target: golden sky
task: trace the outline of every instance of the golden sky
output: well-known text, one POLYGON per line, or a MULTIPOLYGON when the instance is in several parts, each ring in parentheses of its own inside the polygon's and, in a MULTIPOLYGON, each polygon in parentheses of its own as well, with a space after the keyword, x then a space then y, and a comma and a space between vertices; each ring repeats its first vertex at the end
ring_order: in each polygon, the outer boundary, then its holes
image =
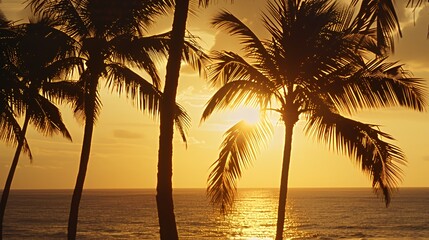
MULTIPOLYGON (((93 135, 92 147, 85 188, 155 188, 156 178, 159 126, 157 121, 149 118, 132 106, 132 102, 109 92, 102 83, 100 90, 103 107, 93 135)), ((215 90, 187 66, 183 66, 180 79, 177 101, 186 108, 192 118, 192 125, 188 138, 189 142, 187 149, 177 135, 174 143, 173 186, 177 188, 205 188, 210 165, 217 159, 219 146, 222 140, 223 132, 244 116, 256 116, 253 110, 245 110, 216 113, 207 121, 200 125, 200 119, 204 105, 215 90)), ((73 143, 59 137, 47 138, 30 128, 27 136, 34 158, 32 164, 26 156, 22 155, 12 186, 16 189, 51 188, 69 189, 74 187, 79 161, 80 151, 83 134, 83 126, 74 118, 71 109, 64 105, 62 114, 73 138, 73 143)), ((334 153, 325 145, 320 144, 303 134, 302 129, 304 122, 299 122, 295 128, 289 180, 289 187, 371 187, 369 178, 361 172, 357 165, 345 156, 334 153)), ((401 147, 408 159, 408 165, 404 167, 404 179, 400 187, 429 187, 429 114, 414 112, 400 108, 363 112, 353 117, 363 121, 381 125, 381 129, 393 135, 398 140, 394 143, 401 147)), ((188 29, 194 34, 200 36, 204 47, 208 49, 225 49, 237 51, 240 47, 237 40, 210 27, 209 20, 220 9, 227 9, 244 21, 263 39, 265 34, 261 29, 261 10, 265 9, 266 1, 250 0, 235 0, 234 4, 225 4, 221 1, 207 9, 197 9, 195 15, 189 16, 188 29)), ((429 23, 429 4, 415 13, 415 24, 411 10, 401 6, 397 6, 402 24, 403 38, 398 39, 393 60, 398 60, 418 78, 429 79, 429 41, 426 37, 429 23)), ((283 137, 284 131, 282 124, 278 123, 272 141, 250 168, 244 171, 242 179, 238 182, 238 187, 279 187, 279 182, 283 148, 283 137)), ((0 7, 10 19, 26 19, 21 0, 2 0, 0 7)), ((3 186, 15 148, 1 143, 0 148, 0 184, 3 186)), ((159 32, 170 28, 171 20, 166 18, 157 22, 153 29, 159 32)), ((160 64, 161 75, 165 76, 165 66, 160 64)))

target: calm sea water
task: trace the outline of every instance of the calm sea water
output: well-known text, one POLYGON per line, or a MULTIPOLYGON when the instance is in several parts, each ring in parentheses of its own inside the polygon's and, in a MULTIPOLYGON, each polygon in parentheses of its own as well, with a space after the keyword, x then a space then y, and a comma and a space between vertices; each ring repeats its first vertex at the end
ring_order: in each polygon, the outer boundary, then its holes
MULTIPOLYGON (((291 239, 429 239, 429 188, 410 189, 404 188, 396 192, 390 207, 385 209, 383 202, 373 194, 371 189, 289 189, 285 237, 291 239)), ((217 209, 211 207, 206 198, 204 189, 176 189, 174 198, 177 224, 181 239, 273 239, 275 231, 278 189, 248 189, 240 190, 235 206, 235 210, 226 216, 220 215, 217 209)), ((154 190, 85 190, 81 204, 78 231, 78 239, 158 239, 158 224, 154 190)), ((4 222, 4 239, 66 239, 66 232, 71 190, 12 190, 4 222)))

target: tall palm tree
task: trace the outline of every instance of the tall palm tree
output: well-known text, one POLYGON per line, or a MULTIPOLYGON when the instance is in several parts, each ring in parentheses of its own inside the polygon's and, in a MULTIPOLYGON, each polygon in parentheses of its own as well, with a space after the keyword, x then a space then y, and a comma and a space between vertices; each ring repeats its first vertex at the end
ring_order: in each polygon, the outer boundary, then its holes
MULTIPOLYGON (((14 74, 7 70, 7 67, 10 63, 10 57, 14 49, 12 46, 16 39, 16 33, 12 29, 12 23, 6 19, 2 12, 0 12, 0 92, 0 139, 6 143, 15 147, 22 142, 22 151, 27 153, 31 161, 32 157, 30 149, 24 135, 22 134, 22 130, 17 117, 23 115, 26 106, 23 106, 22 95, 20 90, 21 86, 20 80, 15 77, 14 74), (20 139, 23 135, 25 139, 20 139)), ((2 225, 5 205, 0 214, 0 237, 1 239, 2 225)))
MULTIPOLYGON (((75 113, 83 118, 85 122, 84 137, 82 147, 79 170, 72 199, 68 227, 68 239, 76 239, 78 211, 89 159, 92 135, 95 122, 101 107, 101 103, 98 94, 98 87, 100 79, 106 79, 109 87, 120 92, 125 92, 136 101, 141 109, 152 115, 158 114, 160 102, 164 97, 158 89, 160 85, 160 79, 153 58, 162 55, 166 55, 169 49, 170 33, 146 36, 147 29, 157 16, 167 13, 168 8, 172 7, 172 1, 164 0, 130 0, 126 1, 118 0, 55 0, 51 1, 37 0, 32 0, 31 5, 36 12, 41 12, 53 19, 57 19, 63 23, 62 29, 80 42, 80 54, 86 63, 86 67, 81 75, 78 83, 81 87, 83 95, 75 103, 75 113), (145 71, 151 78, 152 84, 132 70, 133 66, 145 71)), ((200 57, 204 55, 194 41, 188 41, 180 53, 181 56, 193 66, 201 66, 200 57)), ((175 103, 172 111, 174 120, 181 134, 185 134, 189 121, 189 116, 175 103)))
MULTIPOLYGON (((164 97, 161 102, 160 123, 160 132, 158 158, 157 191, 156 197, 160 230, 160 238, 169 240, 178 239, 178 235, 174 212, 172 180, 173 145, 174 125, 174 115, 172 109, 174 109, 179 81, 180 69, 182 58, 181 54, 185 45, 185 35, 190 0, 175 0, 174 16, 172 26, 170 48, 169 48, 164 91, 164 97)), ((205 7, 210 3, 210 0, 198 0, 199 5, 205 7)))
MULTIPOLYGON (((401 177, 400 166, 406 162, 405 156, 399 147, 392 144, 393 137, 381 131, 378 126, 354 120, 350 116, 359 110, 401 106, 420 111, 425 109, 425 87, 422 81, 410 77, 400 64, 386 62, 386 58, 365 59, 363 56, 378 54, 375 37, 371 35, 373 29, 361 28, 353 16, 353 6, 343 10, 330 0, 290 1, 277 0, 268 3, 269 14, 264 14, 263 22, 271 37, 261 40, 242 22, 229 12, 223 11, 212 21, 215 26, 225 29, 228 33, 239 37, 245 53, 245 58, 233 52, 222 51, 214 54, 216 61, 211 67, 211 82, 221 87, 208 102, 202 116, 202 121, 208 118, 214 111, 243 104, 260 107, 262 112, 273 111, 278 113, 285 128, 285 137, 280 187, 276 239, 282 239, 283 235, 289 166, 291 158, 292 139, 294 127, 297 122, 306 120, 305 133, 329 145, 335 150, 348 156, 360 164, 363 172, 369 174, 374 190, 382 192, 386 205, 390 203, 391 192, 401 177)), ((218 159, 214 162, 208 180, 207 193, 213 203, 225 210, 232 205, 236 188, 236 181, 241 175, 242 169, 255 159, 258 151, 272 134, 272 125, 267 119, 252 127, 240 121, 226 132, 218 159)))
POLYGON ((8 60, 2 67, 3 74, 5 83, 15 85, 13 91, 13 96, 9 105, 12 112, 14 107, 19 110, 14 112, 20 113, 19 109, 25 110, 24 122, 17 140, 17 146, 4 187, 0 204, 0 239, 1 237, 4 216, 7 202, 13 178, 19 159, 22 150, 27 151, 28 147, 25 136, 29 123, 33 124, 36 129, 44 134, 49 136, 55 133, 60 133, 71 141, 71 137, 62 120, 60 112, 56 106, 48 99, 41 94, 41 90, 46 86, 50 85, 51 79, 61 75, 69 69, 74 67, 68 58, 75 51, 72 42, 67 36, 57 31, 44 19, 40 19, 36 21, 11 27, 14 34, 13 38, 9 39, 10 48, 8 60), (17 104, 22 106, 17 108, 17 104))
MULTIPOLYGON (((11 28, 11 24, 0 11, 0 67, 1 65, 0 74, 0 139, 8 144, 17 145, 19 137, 21 134, 21 127, 16 117, 17 115, 21 115, 23 112, 22 101, 19 101, 20 97, 20 83, 17 79, 10 76, 11 73, 5 68, 10 61, 9 57, 13 49, 11 46, 14 41, 16 34, 11 28)), ((31 154, 26 140, 24 139, 23 149, 29 154, 31 160, 31 154)))
POLYGON ((160 239, 178 239, 178 235, 174 213, 174 209, 172 183, 172 165, 173 143, 174 119, 174 108, 176 101, 178 82, 183 49, 184 45, 187 17, 189 6, 189 0, 176 0, 171 38, 166 69, 166 78, 163 92, 165 97, 161 100, 160 123, 160 131, 158 157, 157 190, 156 199, 159 225, 160 229, 160 239))

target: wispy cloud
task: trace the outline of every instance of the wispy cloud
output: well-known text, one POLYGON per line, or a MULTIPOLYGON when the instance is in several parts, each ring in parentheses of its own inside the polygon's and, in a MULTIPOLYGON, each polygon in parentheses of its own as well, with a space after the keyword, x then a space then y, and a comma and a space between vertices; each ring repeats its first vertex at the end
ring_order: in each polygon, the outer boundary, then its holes
POLYGON ((192 107, 198 108, 202 108, 208 100, 212 95, 213 94, 210 90, 206 89, 203 89, 199 91, 195 90, 194 86, 189 86, 189 87, 182 91, 180 93, 177 97, 178 101, 182 103, 186 104, 192 107))
POLYGON ((402 1, 404 2, 399 3, 395 8, 402 28, 405 28, 409 26, 411 27, 415 25, 418 20, 425 17, 424 14, 424 10, 428 8, 425 4, 421 4, 423 5, 418 7, 416 6, 406 6, 408 5, 407 1, 402 1))
POLYGON ((195 137, 190 137, 186 140, 188 140, 188 144, 190 145, 194 145, 205 144, 207 143, 203 140, 200 140, 195 137))
POLYGON ((427 36, 428 30, 427 23, 429 20, 429 6, 427 5, 416 9, 408 8, 398 5, 397 9, 401 25, 403 36, 402 38, 398 39, 395 54, 392 56, 406 64, 406 68, 410 70, 414 73, 421 72, 425 72, 429 71, 428 66, 427 68, 429 62, 426 54, 429 50, 429 46, 427 43, 427 36))

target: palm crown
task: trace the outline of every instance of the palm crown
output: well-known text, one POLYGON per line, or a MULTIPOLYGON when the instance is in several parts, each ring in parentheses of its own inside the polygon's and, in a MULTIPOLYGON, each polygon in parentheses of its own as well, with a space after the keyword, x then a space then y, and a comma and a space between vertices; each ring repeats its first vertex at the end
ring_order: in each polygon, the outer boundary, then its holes
MULTIPOLYGON (((61 133, 65 137, 71 139, 70 135, 62 121, 60 112, 57 108, 42 92, 49 92, 49 89, 64 87, 61 82, 52 82, 52 79, 68 73, 75 65, 73 54, 74 48, 69 38, 60 32, 55 30, 47 19, 36 19, 28 23, 8 27, 9 34, 3 34, 2 42, 8 47, 3 48, 2 81, 2 89, 3 99, 8 107, 4 109, 5 116, 14 116, 21 116, 25 114, 28 122, 33 123, 36 129, 47 135, 55 133, 61 133)), ((23 151, 29 150, 24 139, 23 151)), ((4 131, 5 135, 10 131, 4 131)))
POLYGON ((14 174, 17 167, 21 151, 28 152, 31 160, 32 157, 25 137, 27 128, 30 123, 39 131, 48 136, 58 132, 71 141, 71 137, 63 122, 59 109, 50 101, 52 96, 48 93, 55 89, 63 89, 70 84, 60 81, 53 83, 53 79, 66 75, 79 63, 75 57, 75 42, 65 34, 53 28, 55 23, 45 18, 39 18, 28 23, 7 26, 2 32, 1 40, 2 48, 1 58, 2 64, 1 75, 2 79, 1 90, 1 136, 4 140, 18 144, 16 149, 5 184, 0 203, 0 239, 1 237, 5 210, 14 174), (22 127, 17 124, 15 116, 21 117, 25 115, 22 127))
MULTIPOLYGON (((240 39, 245 56, 225 51, 214 53, 215 62, 211 67, 211 82, 221 87, 208 102, 201 119, 207 119, 214 111, 243 104, 258 106, 264 112, 271 110, 277 112, 286 129, 284 157, 281 190, 287 183, 287 174, 290 158, 293 127, 298 120, 306 120, 305 133, 329 145, 338 152, 345 154, 359 163, 363 171, 370 175, 374 189, 382 190, 386 204, 390 202, 390 194, 400 178, 400 165, 405 163, 405 157, 401 150, 390 142, 394 138, 383 132, 375 125, 352 120, 350 116, 358 110, 387 107, 402 106, 420 111, 425 109, 424 93, 425 89, 421 80, 410 77, 400 64, 386 62, 386 58, 367 59, 363 57, 379 53, 373 29, 360 27, 357 20, 353 18, 353 8, 340 9, 338 5, 325 0, 301 1, 276 1, 268 3, 269 14, 264 14, 262 19, 271 38, 261 40, 243 23, 232 14, 225 11, 216 16, 213 21, 214 25, 224 29, 240 39)), ((208 195, 214 203, 219 204, 223 210, 231 206, 236 188, 236 179, 241 176, 241 169, 256 157, 258 150, 272 134, 272 127, 269 121, 265 120, 252 127, 240 122, 227 131, 218 158, 213 164, 213 168, 208 180, 208 195)), ((284 205, 286 196, 286 189, 284 195, 284 205)), ((279 206, 279 210, 285 206, 279 206)))
POLYGON ((60 132, 66 137, 71 139, 70 135, 62 122, 61 115, 58 109, 50 101, 51 97, 47 94, 48 99, 40 93, 47 93, 53 89, 60 89, 65 87, 64 82, 54 81, 54 79, 60 79, 65 75, 69 74, 79 61, 74 57, 75 50, 74 41, 61 32, 56 30, 50 21, 42 18, 35 21, 33 20, 29 23, 16 26, 11 29, 17 33, 15 37, 16 41, 14 48, 15 55, 10 57, 11 61, 5 65, 10 75, 17 79, 9 78, 8 81, 19 81, 21 94, 23 103, 26 107, 26 114, 29 116, 30 122, 34 123, 37 129, 48 135, 56 132, 60 132))
MULTIPOLYGON (((98 85, 98 81, 101 77, 107 80, 107 86, 120 93, 124 92, 135 100, 141 109, 157 115, 161 93, 158 89, 160 85, 160 80, 154 59, 158 59, 160 55, 166 55, 168 50, 168 43, 171 33, 165 33, 145 36, 149 25, 153 22, 155 17, 165 14, 172 5, 172 1, 159 0, 153 1, 141 1, 135 0, 126 2, 115 0, 106 1, 98 0, 67 0, 45 1, 32 0, 30 4, 35 11, 49 17, 51 19, 61 19, 61 29, 79 42, 79 53, 82 59, 86 63, 86 67, 80 77, 81 87, 88 90, 91 86, 98 85), (135 67, 144 71, 151 77, 151 83, 134 71, 135 67)), ((191 65, 201 69, 205 56, 191 37, 187 43, 183 56, 191 65)), ((84 117, 88 115, 83 111, 85 99, 83 95, 81 100, 76 102, 75 112, 84 117)), ((96 96, 95 112, 99 112, 100 102, 96 96)))

